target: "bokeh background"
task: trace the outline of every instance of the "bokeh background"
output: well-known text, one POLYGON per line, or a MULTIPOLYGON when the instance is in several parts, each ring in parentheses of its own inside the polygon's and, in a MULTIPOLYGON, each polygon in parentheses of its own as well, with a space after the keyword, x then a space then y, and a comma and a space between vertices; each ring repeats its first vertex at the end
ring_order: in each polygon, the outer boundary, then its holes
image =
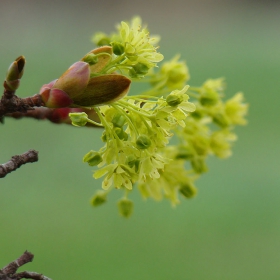
POLYGON ((20 154, 32 148, 39 150, 39 162, 25 166, 0 181, 0 268, 15 259, 27 249, 35 254, 35 260, 22 269, 40 272, 54 279, 133 279, 170 280, 200 279, 205 280, 280 279, 280 210, 279 145, 280 141, 279 120, 280 86, 280 1, 229 1, 154 0, 130 1, 121 0, 115 1, 70 1, 0 0, 0 71, 3 80, 8 65, 19 55, 25 55, 27 64, 18 95, 27 96, 37 93, 41 85, 56 78, 73 63, 94 47, 90 40, 91 35, 97 31, 111 32, 118 21, 131 19, 132 15, 140 15, 153 33, 161 35, 160 51, 168 58, 179 52, 187 62, 191 72, 190 85, 199 85, 208 78, 226 77, 228 98, 238 91, 243 91, 250 106, 248 126, 237 129, 239 139, 234 146, 234 155, 225 162, 214 158, 209 161, 210 171, 197 182, 199 194, 195 199, 184 201, 174 210, 167 202, 143 201, 137 191, 132 194, 135 204, 134 215, 128 220, 120 218, 115 203, 122 194, 116 191, 110 195, 109 203, 97 209, 90 208, 89 199, 101 183, 92 179, 92 168, 82 163, 81 157, 91 149, 99 149, 101 131, 28 120, 18 120, 6 119, 5 125, 0 125, 0 163, 6 162, 13 154, 20 154))

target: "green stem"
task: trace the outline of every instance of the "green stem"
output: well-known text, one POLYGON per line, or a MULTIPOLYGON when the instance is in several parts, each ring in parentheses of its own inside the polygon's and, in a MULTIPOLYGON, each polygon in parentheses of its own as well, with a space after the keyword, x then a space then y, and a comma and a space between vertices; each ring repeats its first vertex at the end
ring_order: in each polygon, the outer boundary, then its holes
POLYGON ((130 103, 126 102, 122 100, 120 100, 116 102, 120 104, 125 108, 129 107, 130 109, 131 110, 138 114, 139 115, 146 116, 144 117, 150 118, 151 116, 151 115, 144 113, 142 109, 130 103))
POLYGON ((147 99, 149 103, 158 103, 158 100, 159 98, 155 96, 143 95, 136 95, 134 96, 127 96, 123 97, 123 100, 129 100, 131 99, 140 101, 147 102, 147 99), (154 101, 152 101, 148 99, 157 99, 154 101))
POLYGON ((111 60, 111 62, 106 65, 100 73, 102 74, 103 72, 103 74, 107 73, 111 73, 111 69, 110 71, 111 68, 115 68, 116 65, 126 57, 123 55, 119 56, 118 55, 115 59, 111 60))
POLYGON ((111 104, 111 106, 124 116, 127 120, 129 124, 132 128, 137 138, 138 134, 138 132, 136 128, 129 117, 127 115, 124 111, 123 109, 119 108, 118 104, 116 104, 116 103, 120 103, 118 102, 117 101, 115 104, 111 104))
POLYGON ((97 126, 103 127, 105 126, 101 123, 98 123, 88 118, 87 120, 88 122, 93 124, 97 126))
POLYGON ((191 98, 192 97, 196 99, 199 99, 200 98, 199 94, 197 94, 188 90, 187 92, 187 96, 188 94, 191 98))
POLYGON ((201 92, 201 88, 197 87, 189 87, 189 90, 197 92, 201 92))

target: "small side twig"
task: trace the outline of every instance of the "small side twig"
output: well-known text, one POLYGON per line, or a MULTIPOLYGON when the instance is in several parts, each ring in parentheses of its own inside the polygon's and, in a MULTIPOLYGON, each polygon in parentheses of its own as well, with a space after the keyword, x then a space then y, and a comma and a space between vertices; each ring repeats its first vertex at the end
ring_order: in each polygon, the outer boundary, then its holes
POLYGON ((6 163, 0 165, 0 178, 2 178, 4 177, 8 174, 17 169, 20 168, 21 165, 38 161, 38 151, 33 150, 29 150, 21 155, 16 155, 11 158, 11 160, 6 163))
POLYGON ((51 279, 41 274, 34 272, 22 271, 24 272, 16 273, 16 272, 18 268, 29 262, 32 262, 34 256, 31 252, 25 251, 17 260, 13 261, 0 270, 0 280, 17 280, 25 278, 25 279, 44 280, 51 280, 51 279))
POLYGON ((3 85, 4 87, 4 92, 2 97, 0 100, 0 121, 3 122, 4 116, 6 114, 16 112, 26 113, 28 111, 33 109, 33 107, 39 107, 45 105, 40 95, 36 94, 33 96, 25 98, 20 98, 15 94, 20 84, 20 81, 23 75, 25 63, 25 59, 24 56, 20 56, 14 60, 8 69, 3 85))

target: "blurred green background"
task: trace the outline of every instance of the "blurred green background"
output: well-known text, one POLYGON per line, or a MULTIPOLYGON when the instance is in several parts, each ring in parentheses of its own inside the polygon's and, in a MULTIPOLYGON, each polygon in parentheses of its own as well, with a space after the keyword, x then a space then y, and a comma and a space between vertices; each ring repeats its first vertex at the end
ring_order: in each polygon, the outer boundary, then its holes
POLYGON ((280 1, 158 1, 154 0, 132 1, 70 1, 0 0, 0 71, 3 80, 8 65, 19 55, 25 55, 27 64, 18 95, 27 96, 37 93, 42 84, 57 78, 73 63, 94 47, 90 40, 91 35, 97 31, 111 32, 118 21, 128 20, 134 15, 140 15, 153 33, 160 34, 162 38, 160 51, 168 58, 179 52, 187 62, 191 73, 190 85, 199 85, 208 78, 226 77, 228 98, 238 91, 243 91, 250 106, 248 126, 237 129, 239 139, 234 146, 232 158, 224 161, 213 158, 209 161, 210 171, 197 182, 199 194, 195 199, 184 201, 174 210, 167 202, 142 201, 137 191, 132 194, 135 204, 134 214, 128 221, 118 216, 116 202, 122 193, 115 191, 107 204, 97 209, 92 209, 89 204, 90 198, 101 183, 92 179, 92 169, 81 162, 82 156, 91 149, 97 149, 101 146, 100 130, 82 129, 32 120, 18 120, 6 119, 5 125, 0 125, 0 164, 8 161, 12 155, 22 153, 32 148, 39 150, 39 162, 25 166, 0 181, 0 268, 15 259, 27 249, 36 255, 33 262, 22 269, 37 271, 55 279, 150 279, 155 280, 216 279, 280 279, 280 221, 279 217, 280 203, 279 173, 280 143, 279 119, 280 85, 280 1))

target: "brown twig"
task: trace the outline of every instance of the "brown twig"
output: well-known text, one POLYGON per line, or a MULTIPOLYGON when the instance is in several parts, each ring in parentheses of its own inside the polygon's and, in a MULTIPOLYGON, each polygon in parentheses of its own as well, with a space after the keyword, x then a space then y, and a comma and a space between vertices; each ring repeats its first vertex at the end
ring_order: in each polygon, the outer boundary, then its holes
POLYGON ((16 272, 18 268, 29 262, 32 262, 34 256, 31 252, 25 251, 17 260, 13 261, 0 270, 0 280, 17 280, 25 278, 25 279, 44 280, 51 280, 51 279, 41 274, 34 272, 22 271, 24 272, 16 273, 16 272))
MULTIPOLYGON (((93 109, 79 108, 57 108, 55 109, 43 107, 38 107, 40 108, 34 108, 34 110, 31 110, 25 113, 20 112, 16 112, 4 115, 6 116, 4 117, 11 117, 16 119, 27 118, 31 118, 39 120, 43 120, 47 119, 52 122, 58 124, 64 123, 65 124, 70 124, 72 123, 70 118, 69 117, 69 113, 79 112, 83 112, 87 113, 88 117, 92 120, 97 121, 95 122, 100 122, 100 120, 97 115, 95 111, 93 109)), ((95 125, 91 123, 87 123, 86 126, 93 127, 100 127, 95 125)))
POLYGON ((10 91, 5 90, 3 95, 0 101, 0 118, 9 113, 18 112, 26 113, 29 110, 33 110, 33 107, 39 107, 44 105, 40 95, 38 94, 35 95, 31 97, 24 98, 20 98, 16 95, 14 94, 10 91))
POLYGON ((17 169, 22 165, 28 163, 30 163, 38 161, 38 152, 34 150, 30 150, 20 155, 16 155, 11 158, 11 160, 6 163, 0 165, 0 178, 2 178, 6 176, 8 174, 17 169))

